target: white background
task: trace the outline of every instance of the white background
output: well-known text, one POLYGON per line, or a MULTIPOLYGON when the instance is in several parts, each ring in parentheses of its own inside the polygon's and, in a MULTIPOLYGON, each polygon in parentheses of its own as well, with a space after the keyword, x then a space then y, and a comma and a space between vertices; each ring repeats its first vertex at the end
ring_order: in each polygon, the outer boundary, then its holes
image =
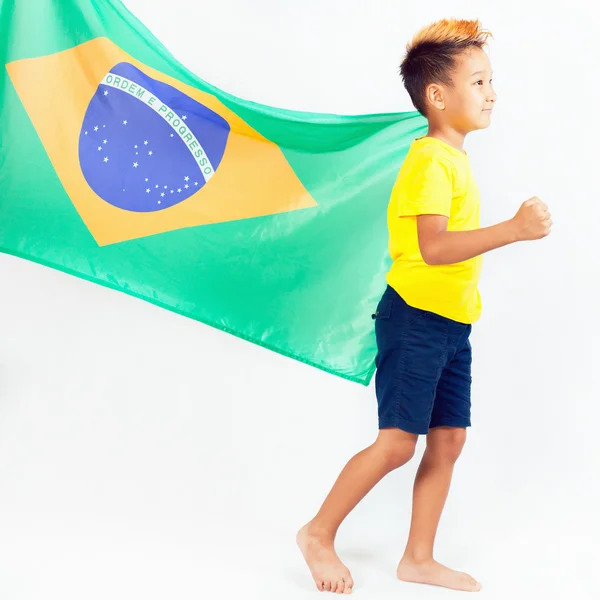
MULTIPOLYGON (((556 226, 547 240, 504 248, 486 256, 482 286, 484 316, 474 329, 473 426, 458 464, 438 536, 435 558, 480 579, 487 599, 590 599, 598 596, 597 574, 599 529, 598 369, 600 330, 598 315, 600 270, 597 253, 599 128, 598 40, 600 29, 590 3, 372 0, 220 0, 213 2, 127 0, 127 5, 185 65, 204 79, 237 96, 285 108, 350 114, 413 110, 396 71, 406 43, 419 27, 444 16, 479 19, 496 35, 489 48, 498 98, 491 128, 468 136, 466 144, 482 194, 483 225, 510 218, 524 200, 536 194, 549 204, 556 226)), ((255 598, 260 600, 303 598, 318 594, 294 542, 295 531, 313 516, 345 462, 378 435, 374 388, 350 383, 130 297, 12 257, 0 256, 0 596, 6 600, 121 600, 255 598)), ((403 550, 409 524, 412 482, 425 442, 421 437, 414 461, 384 479, 341 527, 336 547, 356 580, 355 594, 368 599, 445 598, 459 592, 396 581, 395 568, 403 550)))

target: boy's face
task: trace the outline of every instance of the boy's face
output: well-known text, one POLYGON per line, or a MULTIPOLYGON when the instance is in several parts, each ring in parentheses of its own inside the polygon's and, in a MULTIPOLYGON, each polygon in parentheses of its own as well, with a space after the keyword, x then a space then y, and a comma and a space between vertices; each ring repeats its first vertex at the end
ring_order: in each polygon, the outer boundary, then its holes
POLYGON ((444 120, 457 129, 466 133, 474 130, 487 128, 491 122, 491 113, 496 100, 496 95, 491 84, 492 74, 491 64, 488 56, 484 50, 474 47, 458 56, 456 60, 456 69, 452 76, 454 87, 450 88, 444 86, 442 91, 444 120))

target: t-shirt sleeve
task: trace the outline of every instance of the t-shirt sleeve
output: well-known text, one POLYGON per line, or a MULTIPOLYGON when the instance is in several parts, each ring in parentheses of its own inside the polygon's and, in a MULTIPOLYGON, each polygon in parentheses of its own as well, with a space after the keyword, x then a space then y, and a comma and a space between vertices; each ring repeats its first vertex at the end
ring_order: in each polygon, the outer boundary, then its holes
POLYGON ((428 156, 415 162, 409 173, 405 173, 397 191, 397 207, 399 216, 415 216, 421 214, 435 214, 449 217, 452 199, 453 166, 451 162, 437 156, 428 156))

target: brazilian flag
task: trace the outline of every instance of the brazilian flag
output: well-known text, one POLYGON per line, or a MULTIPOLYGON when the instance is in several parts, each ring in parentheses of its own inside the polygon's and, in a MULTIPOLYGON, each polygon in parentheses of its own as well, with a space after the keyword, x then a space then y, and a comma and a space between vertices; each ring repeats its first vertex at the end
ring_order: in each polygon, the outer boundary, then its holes
POLYGON ((118 0, 0 0, 0 251, 30 260, 126 293, 214 327, 349 380, 367 385, 373 375, 376 347, 371 316, 383 290, 388 266, 386 210, 392 185, 412 140, 426 132, 426 120, 416 112, 355 116, 341 116, 284 110, 237 98, 208 84, 182 66, 118 0))

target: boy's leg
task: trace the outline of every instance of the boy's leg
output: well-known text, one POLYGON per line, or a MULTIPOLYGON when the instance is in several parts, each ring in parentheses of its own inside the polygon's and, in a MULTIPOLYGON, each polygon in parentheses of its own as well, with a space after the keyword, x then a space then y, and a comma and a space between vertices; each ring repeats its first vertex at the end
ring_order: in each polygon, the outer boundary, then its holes
POLYGON ((335 552, 334 541, 336 533, 341 523, 351 511, 364 497, 386 474, 409 461, 414 454, 418 435, 395 428, 381 429, 375 442, 354 456, 345 466, 316 516, 298 532, 297 541, 319 590, 341 593, 348 593, 352 592, 353 582, 350 573, 335 552))
POLYGON ((478 591, 482 586, 468 574, 447 568, 433 559, 433 546, 442 511, 448 495, 455 463, 459 456, 466 440, 466 427, 470 425, 471 346, 468 340, 469 328, 457 340, 456 353, 448 366, 444 369, 438 385, 425 452, 417 472, 413 493, 413 510, 409 538, 403 557, 398 567, 398 576, 401 580, 437 585, 467 591, 478 591))
POLYGON ((466 438, 466 428, 438 427, 431 430, 427 437, 427 446, 416 475, 413 494, 413 510, 409 538, 403 557, 398 567, 397 574, 401 580, 442 586, 465 591, 478 591, 482 586, 468 574, 450 569, 433 560, 433 546, 438 525, 450 486, 454 464, 460 454, 466 438))

